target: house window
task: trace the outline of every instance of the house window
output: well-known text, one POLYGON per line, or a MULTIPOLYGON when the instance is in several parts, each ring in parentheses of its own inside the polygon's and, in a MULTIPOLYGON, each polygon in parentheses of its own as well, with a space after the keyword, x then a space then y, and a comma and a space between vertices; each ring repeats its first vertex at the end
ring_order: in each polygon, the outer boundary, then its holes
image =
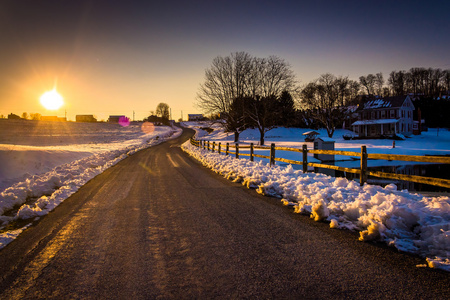
POLYGON ((371 119, 375 119, 375 112, 371 112, 371 119))
POLYGON ((390 118, 395 118, 395 110, 390 110, 390 118))
POLYGON ((384 119, 385 117, 385 111, 383 111, 385 110, 381 111, 381 118, 384 119))

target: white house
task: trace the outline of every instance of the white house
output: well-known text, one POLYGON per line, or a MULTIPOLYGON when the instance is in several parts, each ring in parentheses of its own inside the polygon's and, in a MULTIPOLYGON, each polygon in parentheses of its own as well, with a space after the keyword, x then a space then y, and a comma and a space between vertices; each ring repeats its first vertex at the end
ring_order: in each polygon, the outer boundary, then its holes
POLYGON ((360 137, 389 137, 397 134, 401 134, 405 136, 410 136, 413 132, 413 116, 414 106, 409 96, 403 96, 389 97, 367 100, 360 104, 356 111, 358 114, 358 120, 352 124, 353 131, 360 137))

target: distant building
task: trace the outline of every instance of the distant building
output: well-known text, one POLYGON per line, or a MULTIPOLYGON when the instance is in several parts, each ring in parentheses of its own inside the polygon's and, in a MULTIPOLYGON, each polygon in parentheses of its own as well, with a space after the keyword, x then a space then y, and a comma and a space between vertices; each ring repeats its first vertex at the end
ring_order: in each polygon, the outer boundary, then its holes
POLYGON ((108 122, 111 123, 119 123, 119 120, 122 118, 126 118, 126 116, 124 115, 110 115, 108 119, 108 122))
POLYGON ((8 119, 13 119, 14 120, 21 119, 21 117, 12 113, 8 115, 8 119))
POLYGON ((64 117, 50 116, 41 116, 40 120, 43 121, 50 121, 61 122, 65 122, 68 120, 64 117))
POLYGON ((204 119, 203 115, 201 114, 188 114, 188 121, 200 121, 204 119))
POLYGON ((76 115, 76 122, 97 122, 97 119, 92 115, 76 115))
POLYGON ((358 137, 388 137, 400 134, 407 136, 411 135, 413 132, 413 114, 414 106, 409 96, 386 97, 385 98, 373 99, 367 100, 361 103, 356 111, 358 114, 358 120, 352 124, 353 131, 358 134, 358 137))

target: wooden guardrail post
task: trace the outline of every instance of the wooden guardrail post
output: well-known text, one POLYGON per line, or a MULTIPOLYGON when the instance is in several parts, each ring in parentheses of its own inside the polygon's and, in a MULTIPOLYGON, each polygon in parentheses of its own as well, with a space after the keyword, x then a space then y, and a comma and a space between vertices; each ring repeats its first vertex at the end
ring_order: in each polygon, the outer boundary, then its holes
POLYGON ((254 151, 254 145, 252 142, 250 145, 250 161, 254 161, 254 155, 253 157, 254 151))
POLYGON ((307 145, 305 144, 304 143, 302 147, 303 159, 303 173, 307 173, 308 166, 307 157, 307 145))
POLYGON ((236 149, 236 157, 238 160, 239 156, 239 144, 237 143, 234 145, 236 146, 235 151, 236 149))
POLYGON ((230 155, 229 154, 229 143, 226 143, 226 156, 230 155))
POLYGON ((218 145, 218 154, 221 154, 221 142, 219 142, 218 145))
POLYGON ((204 140, 202 141, 203 145, 203 149, 206 149, 206 141, 204 140))
POLYGON ((207 149, 209 152, 210 148, 210 141, 207 141, 207 149))
POLYGON ((360 169, 361 167, 360 178, 360 186, 363 186, 364 184, 367 180, 367 150, 365 145, 363 146, 361 146, 361 162, 360 169))
POLYGON ((272 143, 270 149, 270 166, 274 165, 275 163, 275 145, 276 144, 272 143))
POLYGON ((213 142, 212 147, 212 151, 214 154, 215 150, 215 144, 217 143, 213 142))

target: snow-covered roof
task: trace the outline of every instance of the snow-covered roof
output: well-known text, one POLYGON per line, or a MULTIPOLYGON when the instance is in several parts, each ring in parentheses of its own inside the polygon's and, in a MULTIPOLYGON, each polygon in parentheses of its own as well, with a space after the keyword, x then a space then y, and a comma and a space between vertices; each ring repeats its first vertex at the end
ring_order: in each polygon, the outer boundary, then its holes
POLYGON ((304 135, 318 135, 319 133, 315 131, 308 131, 304 133, 302 134, 304 135))
POLYGON ((331 138, 327 137, 319 137, 315 139, 319 139, 325 142, 335 142, 335 140, 331 138))
POLYGON ((363 110, 374 109, 390 108, 401 107, 408 96, 397 96, 393 97, 389 97, 374 99, 369 100, 365 101, 362 105, 359 106, 360 111, 362 108, 363 110))
POLYGON ((366 125, 383 124, 391 124, 399 122, 399 120, 395 119, 379 119, 375 120, 363 120, 357 121, 352 124, 352 126, 359 125, 366 125))

